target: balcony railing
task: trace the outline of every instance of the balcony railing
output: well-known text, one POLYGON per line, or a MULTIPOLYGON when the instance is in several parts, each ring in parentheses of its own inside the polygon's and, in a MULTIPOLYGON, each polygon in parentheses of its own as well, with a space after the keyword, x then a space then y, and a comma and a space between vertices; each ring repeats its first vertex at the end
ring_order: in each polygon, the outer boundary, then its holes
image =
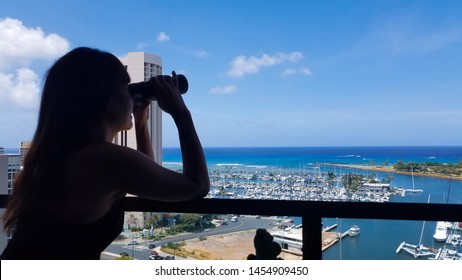
MULTIPOLYGON (((337 218, 400 220, 451 221, 462 221, 462 204, 436 204, 414 203, 384 203, 362 202, 332 202, 310 201, 267 200, 207 199, 177 203, 169 203, 150 200, 137 197, 126 197, 125 202, 125 211, 151 212, 201 213, 220 214, 232 214, 274 216, 296 216, 302 218, 303 228, 303 259, 312 260, 322 260, 322 218, 328 217, 337 218)), ((4 208, 8 195, 0 195, 0 206, 4 208)))

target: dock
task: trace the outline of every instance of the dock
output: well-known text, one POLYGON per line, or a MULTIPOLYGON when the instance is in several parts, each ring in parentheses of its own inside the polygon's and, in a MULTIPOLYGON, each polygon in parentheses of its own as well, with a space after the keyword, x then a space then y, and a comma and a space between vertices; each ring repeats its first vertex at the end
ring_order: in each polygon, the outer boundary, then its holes
POLYGON ((332 229, 337 227, 337 223, 335 225, 328 227, 322 231, 322 251, 326 250, 332 246, 336 243, 342 238, 343 238, 348 235, 348 230, 342 233, 334 232, 330 232, 326 229, 332 229))
POLYGON ((324 230, 321 231, 326 232, 327 232, 337 227, 337 224, 333 224, 332 226, 328 226, 322 229, 324 230))

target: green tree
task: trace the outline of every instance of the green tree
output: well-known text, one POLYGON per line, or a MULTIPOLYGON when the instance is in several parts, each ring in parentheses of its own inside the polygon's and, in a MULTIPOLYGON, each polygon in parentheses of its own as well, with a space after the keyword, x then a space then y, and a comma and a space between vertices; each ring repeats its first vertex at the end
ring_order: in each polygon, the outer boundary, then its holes
POLYGON ((143 213, 144 221, 144 228, 154 228, 158 226, 159 220, 157 215, 155 214, 157 213, 151 213, 145 212, 143 213))
POLYGON ((329 171, 327 177, 329 186, 331 186, 332 188, 333 184, 333 183, 336 177, 335 173, 331 171, 329 171))

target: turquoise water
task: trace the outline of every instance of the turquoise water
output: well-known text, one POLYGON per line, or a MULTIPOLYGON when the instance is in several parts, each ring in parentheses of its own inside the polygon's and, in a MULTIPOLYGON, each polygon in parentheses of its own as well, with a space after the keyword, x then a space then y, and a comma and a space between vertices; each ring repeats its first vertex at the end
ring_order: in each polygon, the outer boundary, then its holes
MULTIPOLYGON (((462 147, 274 147, 270 148, 205 148, 204 150, 209 165, 213 167, 219 164, 233 164, 245 166, 253 166, 251 165, 290 168, 298 168, 301 164, 326 163, 348 163, 355 164, 382 163, 386 162, 391 163, 401 160, 403 161, 456 163, 462 160, 462 147)), ((178 148, 163 148, 164 162, 180 162, 180 152, 178 148)))

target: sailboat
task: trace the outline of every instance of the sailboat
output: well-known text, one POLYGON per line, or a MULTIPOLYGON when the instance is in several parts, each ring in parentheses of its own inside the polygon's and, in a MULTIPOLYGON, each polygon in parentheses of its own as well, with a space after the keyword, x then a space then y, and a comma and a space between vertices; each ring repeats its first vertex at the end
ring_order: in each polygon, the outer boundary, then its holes
POLYGON ((413 171, 413 167, 411 164, 411 169, 412 183, 412 187, 414 188, 410 189, 405 189, 405 192, 417 193, 422 192, 424 191, 421 189, 417 189, 415 188, 414 175, 413 171))
MULTIPOLYGON (((414 245, 409 243, 403 242, 399 245, 396 251, 397 254, 402 250, 410 254, 415 258, 426 257, 430 257, 434 258, 439 252, 432 248, 424 246, 422 243, 422 239, 424 231, 425 225, 425 221, 423 221, 420 238, 418 245, 414 245)), ((430 201, 430 194, 428 198, 428 204, 430 201)))

